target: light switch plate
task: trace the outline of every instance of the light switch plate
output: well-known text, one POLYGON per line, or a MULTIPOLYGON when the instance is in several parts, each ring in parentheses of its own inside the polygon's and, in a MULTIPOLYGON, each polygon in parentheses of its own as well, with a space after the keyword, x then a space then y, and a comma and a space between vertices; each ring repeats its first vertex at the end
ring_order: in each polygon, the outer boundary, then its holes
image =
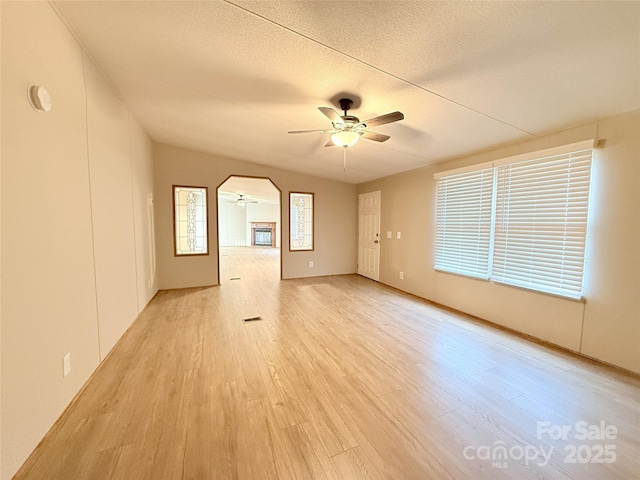
POLYGON ((71 362, 70 353, 67 353, 63 358, 63 376, 65 377, 70 373, 71 369, 71 362))

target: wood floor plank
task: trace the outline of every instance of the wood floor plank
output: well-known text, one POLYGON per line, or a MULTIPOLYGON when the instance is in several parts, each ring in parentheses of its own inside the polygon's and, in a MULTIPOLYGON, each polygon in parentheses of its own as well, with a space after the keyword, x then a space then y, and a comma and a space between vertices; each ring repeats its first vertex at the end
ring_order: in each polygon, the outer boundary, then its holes
POLYGON ((331 457, 332 462, 339 478, 344 479, 379 480, 383 478, 377 472, 374 466, 360 447, 357 446, 331 457))
POLYGON ((246 459, 251 466, 252 478, 257 480, 264 479, 293 478, 291 462, 287 450, 283 448, 284 442, 282 430, 279 426, 271 409, 270 402, 265 398, 244 402, 243 407, 243 414, 247 420, 244 426, 246 435, 244 437, 249 443, 245 445, 247 454, 246 459))
POLYGON ((277 248, 221 248, 221 286, 159 292, 96 371, 87 384, 14 478, 38 480, 296 479, 395 480, 464 479, 640 479, 640 378, 520 337, 356 275, 280 280, 277 248), (602 423, 616 428, 615 438, 576 439, 577 422, 595 428, 602 423), (552 428, 571 428, 565 439, 537 433, 539 421, 552 428), (552 452, 546 463, 517 456, 528 448, 552 452), (616 455, 606 462, 593 456, 605 445, 616 455), (566 461, 570 448, 581 448, 579 462, 566 461), (260 321, 243 323, 247 316, 261 316, 260 321))

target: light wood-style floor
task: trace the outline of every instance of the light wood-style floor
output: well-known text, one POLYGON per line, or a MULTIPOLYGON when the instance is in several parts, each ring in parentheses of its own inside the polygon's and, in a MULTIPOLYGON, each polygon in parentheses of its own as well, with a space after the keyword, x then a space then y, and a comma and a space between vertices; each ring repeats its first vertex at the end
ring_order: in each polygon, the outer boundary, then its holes
POLYGON ((620 372, 520 338, 355 275, 279 281, 277 249, 222 248, 222 286, 159 292, 96 372, 76 402, 69 408, 15 478, 22 479, 124 479, 128 480, 199 479, 410 479, 632 479, 640 476, 640 380, 620 372), (581 439, 582 427, 599 428, 604 425, 610 438, 581 439), (562 439, 556 435, 564 425, 572 428, 562 439), (259 315, 263 320, 244 324, 242 319, 259 315))

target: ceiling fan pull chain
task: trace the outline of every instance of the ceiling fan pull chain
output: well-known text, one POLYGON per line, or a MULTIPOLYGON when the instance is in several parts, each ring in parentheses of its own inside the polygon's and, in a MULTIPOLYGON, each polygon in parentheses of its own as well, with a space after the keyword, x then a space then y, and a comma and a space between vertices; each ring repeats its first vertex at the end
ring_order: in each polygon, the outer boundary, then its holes
POLYGON ((343 148, 343 171, 346 171, 347 153, 347 148, 346 144, 343 148))

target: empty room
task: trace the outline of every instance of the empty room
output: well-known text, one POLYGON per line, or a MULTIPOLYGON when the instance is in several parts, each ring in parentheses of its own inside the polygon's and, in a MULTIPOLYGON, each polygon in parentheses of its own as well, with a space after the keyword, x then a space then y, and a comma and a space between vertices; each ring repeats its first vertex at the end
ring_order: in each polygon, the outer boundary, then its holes
POLYGON ((640 479, 640 1, 298 1, 114 1, 0 1, 0 480, 337 479, 439 480, 444 479, 640 479))

